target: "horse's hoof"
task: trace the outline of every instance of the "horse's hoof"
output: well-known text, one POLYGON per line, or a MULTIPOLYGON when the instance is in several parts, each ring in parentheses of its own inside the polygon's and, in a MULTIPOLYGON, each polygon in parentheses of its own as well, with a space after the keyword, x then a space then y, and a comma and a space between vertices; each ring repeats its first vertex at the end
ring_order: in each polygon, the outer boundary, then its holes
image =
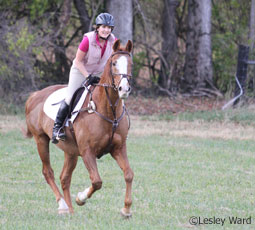
POLYGON ((61 215, 66 214, 70 214, 70 213, 69 209, 58 209, 58 214, 61 215))
POLYGON ((86 199, 85 201, 80 201, 80 200, 77 195, 76 200, 77 205, 82 206, 86 203, 86 199))
POLYGON ((67 214, 68 213, 69 215, 70 211, 69 208, 64 199, 63 198, 59 198, 61 199, 58 201, 59 206, 58 209, 58 214, 67 214))
POLYGON ((132 217, 132 213, 130 212, 126 212, 125 208, 122 208, 120 214, 121 212, 122 217, 123 217, 127 219, 132 217))

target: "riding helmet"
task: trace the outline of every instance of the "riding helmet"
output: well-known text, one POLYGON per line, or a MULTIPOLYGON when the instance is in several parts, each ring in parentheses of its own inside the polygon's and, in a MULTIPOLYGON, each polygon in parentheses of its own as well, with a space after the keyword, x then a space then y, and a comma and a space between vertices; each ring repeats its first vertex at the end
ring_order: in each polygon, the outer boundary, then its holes
POLYGON ((97 26, 102 25, 104 25, 114 27, 114 18, 111 14, 107 13, 102 13, 98 15, 96 19, 96 24, 97 26))

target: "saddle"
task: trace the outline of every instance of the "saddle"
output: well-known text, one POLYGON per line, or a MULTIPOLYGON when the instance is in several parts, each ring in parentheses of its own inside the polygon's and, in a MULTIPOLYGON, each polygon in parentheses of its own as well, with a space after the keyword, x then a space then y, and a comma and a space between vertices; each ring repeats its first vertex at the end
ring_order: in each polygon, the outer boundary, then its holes
POLYGON ((69 107, 68 118, 71 118, 72 114, 73 110, 74 112, 75 107, 78 103, 81 98, 82 94, 84 93, 85 89, 84 87, 81 87, 77 89, 74 94, 70 103, 69 107))
MULTIPOLYGON (((81 87, 76 90, 74 94, 70 103, 68 115, 65 121, 63 126, 68 126, 75 141, 76 141, 73 125, 75 119, 81 111, 86 111, 89 113, 94 113, 106 121, 112 124, 112 134, 110 138, 109 143, 105 151, 99 156, 96 158, 101 158, 102 156, 110 151, 111 146, 114 134, 120 122, 126 113, 128 119, 129 129, 130 127, 130 120, 128 112, 122 100, 122 105, 123 109, 122 114, 117 118, 113 107, 114 105, 110 102, 109 96, 106 89, 106 94, 109 100, 109 104, 113 111, 114 119, 112 120, 97 111, 96 112, 96 107, 92 99, 92 93, 96 86, 86 86, 86 82, 81 87), (86 100, 87 105, 83 109, 82 106, 86 100)), ((43 109, 47 116, 54 120, 55 120, 58 110, 62 101, 65 99, 67 86, 52 93, 46 100, 44 104, 44 108, 43 109)))
MULTIPOLYGON (((89 86, 89 87, 82 85, 82 87, 78 88, 75 92, 70 103, 68 115, 66 120, 69 120, 73 123, 77 116, 88 95, 90 95, 94 88, 94 86, 89 86)), ((55 120, 58 110, 62 101, 65 100, 67 87, 66 87, 56 90, 56 91, 49 95, 44 104, 44 108, 43 109, 47 116, 51 118, 53 120, 55 120)), ((67 122, 64 122, 65 126, 69 126, 69 122, 65 121, 67 122)), ((88 111, 88 112, 92 112, 89 109, 90 105, 87 105, 88 111)))
POLYGON ((90 99, 87 104, 86 110, 88 110, 88 112, 92 112, 93 111, 88 108, 94 109, 90 107, 92 107, 92 105, 90 105, 91 101, 91 96, 93 91, 95 87, 91 85, 90 87, 85 87, 83 86, 77 89, 74 94, 71 100, 69 107, 68 119, 70 119, 74 113, 79 113, 79 110, 75 110, 76 107, 80 100, 84 101, 82 102, 86 101, 87 98, 90 97, 90 99), (85 99, 81 99, 84 92, 86 95, 87 96, 83 98, 85 99))

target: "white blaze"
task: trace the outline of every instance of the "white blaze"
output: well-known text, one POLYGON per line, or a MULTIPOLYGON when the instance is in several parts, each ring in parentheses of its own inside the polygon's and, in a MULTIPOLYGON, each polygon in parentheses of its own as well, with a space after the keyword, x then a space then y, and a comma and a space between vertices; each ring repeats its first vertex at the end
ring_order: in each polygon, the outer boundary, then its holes
MULTIPOLYGON (((122 78, 121 82, 119 84, 119 97, 123 99, 127 98, 129 94, 129 87, 130 89, 129 83, 127 79, 128 78, 122 78)), ((120 74, 127 74, 128 65, 128 61, 126 56, 122 56, 117 60, 116 67, 118 70, 119 75, 120 74)))
POLYGON ((123 74, 127 74, 127 67, 128 63, 127 58, 128 57, 122 56, 117 60, 116 67, 118 69, 118 73, 123 74))

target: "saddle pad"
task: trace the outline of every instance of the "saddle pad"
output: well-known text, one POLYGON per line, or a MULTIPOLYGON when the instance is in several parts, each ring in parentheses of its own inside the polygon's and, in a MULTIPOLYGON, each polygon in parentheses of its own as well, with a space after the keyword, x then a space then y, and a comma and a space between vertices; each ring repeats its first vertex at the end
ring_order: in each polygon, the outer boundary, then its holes
MULTIPOLYGON (((44 104, 43 111, 44 109, 45 114, 53 120, 55 120, 58 111, 61 103, 65 98, 66 96, 67 87, 65 87, 58 90, 57 90, 51 94, 49 96, 46 100, 44 104)), ((83 93, 79 101, 75 107, 73 111, 77 111, 80 110, 83 104, 86 97, 88 90, 87 92, 87 88, 83 93)), ((70 119, 72 123, 73 123, 78 114, 79 113, 74 113, 70 119)), ((65 126, 68 126, 68 122, 66 122, 65 126)))

